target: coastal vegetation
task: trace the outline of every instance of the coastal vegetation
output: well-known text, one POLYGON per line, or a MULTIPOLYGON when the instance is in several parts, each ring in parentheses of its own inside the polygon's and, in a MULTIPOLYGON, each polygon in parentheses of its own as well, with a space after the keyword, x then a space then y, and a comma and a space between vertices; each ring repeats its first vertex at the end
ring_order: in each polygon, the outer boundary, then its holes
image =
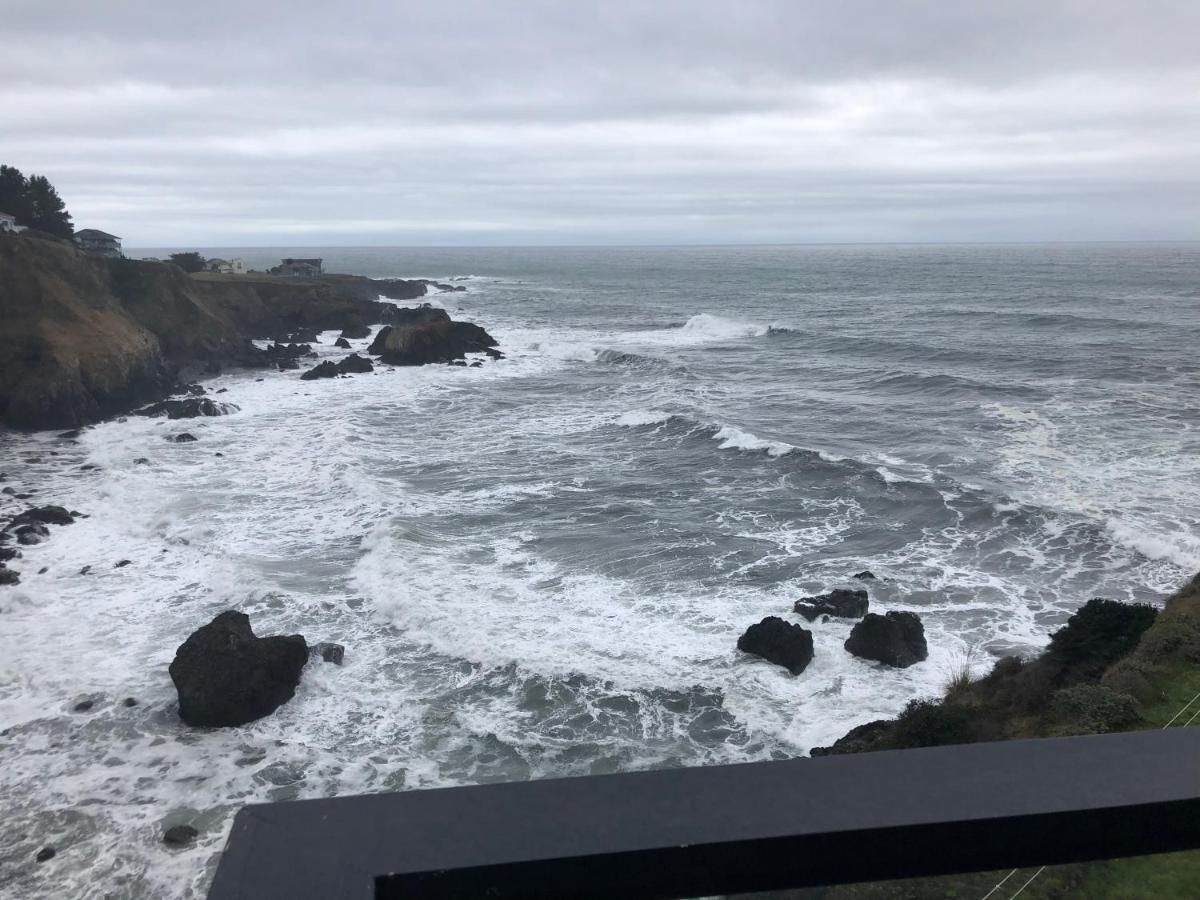
POLYGON ((0 212, 14 216, 19 224, 34 230, 68 240, 73 236, 74 230, 71 216, 57 190, 45 176, 35 175, 25 176, 18 168, 0 164, 0 212))

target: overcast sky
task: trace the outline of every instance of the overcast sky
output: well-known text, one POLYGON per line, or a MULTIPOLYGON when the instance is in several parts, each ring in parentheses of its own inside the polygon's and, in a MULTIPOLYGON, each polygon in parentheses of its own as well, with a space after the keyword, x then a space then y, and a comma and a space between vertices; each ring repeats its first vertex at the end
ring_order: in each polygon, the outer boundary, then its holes
POLYGON ((51 178, 81 226, 120 234, 129 246, 680 243, 1150 239, 1200 239, 1200 2, 1143 0, 931 2, 623 0, 374 2, 0 0, 0 160, 51 178))

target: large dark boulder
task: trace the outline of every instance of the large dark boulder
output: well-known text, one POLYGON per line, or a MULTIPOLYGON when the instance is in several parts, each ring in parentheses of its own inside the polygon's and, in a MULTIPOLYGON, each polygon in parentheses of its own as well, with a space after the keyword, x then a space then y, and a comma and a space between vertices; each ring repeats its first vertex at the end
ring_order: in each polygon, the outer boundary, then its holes
POLYGON ((373 371, 374 367, 372 361, 355 353, 353 353, 338 362, 337 367, 338 372, 344 374, 359 374, 373 371))
POLYGON ((340 337, 334 341, 334 346, 341 349, 350 349, 351 345, 347 339, 343 337, 340 337))
POLYGON ((778 617, 770 616, 751 626, 739 639, 737 645, 739 650, 756 655, 786 668, 794 674, 800 675, 812 660, 814 653, 812 633, 799 624, 786 622, 778 617))
POLYGON ((236 411, 240 408, 233 404, 217 402, 205 397, 194 397, 186 399, 176 399, 161 401, 136 411, 136 415, 149 416, 166 416, 170 419, 222 416, 236 411))
POLYGON ((337 365, 331 361, 326 360, 301 375, 301 380, 312 380, 337 377, 339 373, 337 365))
POLYGON ((254 635, 247 615, 233 610, 220 613, 208 624, 195 631, 178 649, 168 670, 178 692, 180 717, 190 726, 241 726, 270 714, 293 696, 308 656, 307 643, 302 635, 275 636, 260 638, 254 635))
POLYGON ((411 366, 448 362, 457 359, 464 359, 467 353, 488 351, 496 346, 496 341, 481 327, 472 323, 451 321, 447 319, 419 325, 393 325, 385 338, 380 355, 381 361, 388 365, 411 366))
POLYGON ((794 603, 794 611, 810 622, 823 615, 845 618, 860 618, 867 613, 869 604, 868 593, 864 590, 837 589, 825 594, 802 598, 794 603))
POLYGON ((847 651, 862 658, 881 662, 896 667, 907 667, 927 658, 928 652, 923 626, 918 615, 911 612, 889 612, 885 615, 869 613, 855 625, 844 646, 847 651))
POLYGON ((343 328, 341 333, 338 339, 366 339, 370 334, 371 330, 369 326, 362 324, 351 324, 343 328))

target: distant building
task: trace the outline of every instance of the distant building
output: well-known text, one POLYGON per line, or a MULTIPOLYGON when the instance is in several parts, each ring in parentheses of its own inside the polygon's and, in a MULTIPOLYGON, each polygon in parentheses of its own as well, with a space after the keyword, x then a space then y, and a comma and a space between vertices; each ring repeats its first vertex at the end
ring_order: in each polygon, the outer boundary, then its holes
POLYGON ((15 216, 0 212, 0 233, 18 233, 25 230, 26 227, 17 224, 15 216))
POLYGON ((231 260, 226 260, 218 258, 212 258, 207 260, 206 267, 207 271, 225 274, 243 274, 246 270, 244 262, 241 258, 235 258, 231 260))
POLYGON ((319 258, 313 259, 302 259, 284 258, 280 265, 270 270, 272 274, 288 277, 315 277, 323 274, 323 260, 319 258))
POLYGON ((116 258, 122 258, 121 238, 96 229, 84 229, 75 232, 75 240, 79 247, 88 255, 116 258))

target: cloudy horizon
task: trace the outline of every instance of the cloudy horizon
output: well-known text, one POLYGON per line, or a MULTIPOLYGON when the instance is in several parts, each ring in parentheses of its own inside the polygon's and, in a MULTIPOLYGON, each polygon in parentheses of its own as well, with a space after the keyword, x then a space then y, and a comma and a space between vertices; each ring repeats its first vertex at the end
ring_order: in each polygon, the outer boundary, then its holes
POLYGON ((1200 5, 1162 2, 839 3, 764 2, 556 3, 307 3, 109 4, 0 0, 8 46, 0 64, 0 161, 51 178, 80 226, 121 234, 128 246, 259 246, 757 243, 1200 239, 1200 58, 1195 51, 1200 5))

